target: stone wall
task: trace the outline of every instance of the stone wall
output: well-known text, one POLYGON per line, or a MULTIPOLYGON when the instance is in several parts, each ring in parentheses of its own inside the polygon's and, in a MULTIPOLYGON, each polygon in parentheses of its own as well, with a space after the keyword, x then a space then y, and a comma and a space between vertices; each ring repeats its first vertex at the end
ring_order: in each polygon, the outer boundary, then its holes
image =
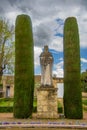
POLYGON ((3 87, 4 97, 13 97, 14 95, 14 76, 3 76, 2 79, 3 87), (9 86, 9 91, 8 89, 9 86))
MULTIPOLYGON (((6 90, 7 86, 10 86, 10 97, 13 97, 14 95, 14 76, 10 75, 5 75, 7 76, 3 76, 2 78, 3 88, 3 93, 5 98, 6 96, 6 90)), ((35 75, 35 87, 34 94, 36 97, 37 93, 37 89, 39 86, 41 82, 41 76, 39 75, 35 75)), ((56 78, 56 77, 51 80, 53 80, 52 83, 53 81, 53 85, 56 89, 57 86, 57 83, 62 82, 63 82, 63 78, 56 78)))

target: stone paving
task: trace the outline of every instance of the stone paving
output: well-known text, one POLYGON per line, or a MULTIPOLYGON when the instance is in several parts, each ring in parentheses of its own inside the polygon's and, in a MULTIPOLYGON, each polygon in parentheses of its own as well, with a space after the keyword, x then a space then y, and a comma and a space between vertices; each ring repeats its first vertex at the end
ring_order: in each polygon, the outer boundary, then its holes
POLYGON ((65 124, 65 122, 50 122, 46 123, 38 122, 32 122, 28 123, 24 122, 25 123, 21 122, 23 123, 19 122, 3 122, 1 123, 0 124, 0 128, 19 128, 17 127, 24 128, 73 128, 71 129, 76 128, 83 129, 87 129, 87 123, 71 124, 65 124))
POLYGON ((15 119, 13 118, 13 114, 11 113, 0 113, 0 129, 3 128, 66 128, 70 129, 68 128, 73 129, 87 129, 87 113, 84 113, 84 118, 81 120, 73 120, 63 119, 59 119, 59 118, 55 120, 51 119, 42 119, 44 120, 40 119, 36 119, 35 116, 36 115, 33 115, 33 119, 15 119))

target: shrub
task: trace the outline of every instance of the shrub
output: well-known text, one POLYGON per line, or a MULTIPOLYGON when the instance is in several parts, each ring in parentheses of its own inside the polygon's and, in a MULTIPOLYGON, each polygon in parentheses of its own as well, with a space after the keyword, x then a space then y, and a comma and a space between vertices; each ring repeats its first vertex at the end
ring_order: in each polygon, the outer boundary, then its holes
POLYGON ((3 84, 0 83, 0 92, 1 90, 0 94, 0 98, 4 97, 3 96, 3 91, 2 93, 3 89, 3 84))
MULTIPOLYGON (((7 106, 9 107, 1 107, 0 105, 0 113, 13 113, 13 107, 7 106)), ((36 113, 37 111, 37 107, 33 107, 33 112, 36 113)))
POLYGON ((58 113, 63 113, 63 107, 58 107, 58 113))
POLYGON ((36 113, 37 111, 37 106, 34 106, 33 108, 33 112, 36 113))
POLYGON ((0 113, 12 113, 13 111, 13 107, 0 107, 0 113))

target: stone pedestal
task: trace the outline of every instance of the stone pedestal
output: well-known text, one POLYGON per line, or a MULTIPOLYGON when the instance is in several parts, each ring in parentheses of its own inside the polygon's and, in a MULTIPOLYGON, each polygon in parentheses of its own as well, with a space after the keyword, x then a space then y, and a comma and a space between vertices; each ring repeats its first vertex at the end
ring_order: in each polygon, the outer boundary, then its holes
POLYGON ((58 118, 57 105, 58 107, 57 100, 57 88, 50 87, 46 88, 48 87, 44 88, 46 87, 41 87, 37 89, 37 118, 58 118))

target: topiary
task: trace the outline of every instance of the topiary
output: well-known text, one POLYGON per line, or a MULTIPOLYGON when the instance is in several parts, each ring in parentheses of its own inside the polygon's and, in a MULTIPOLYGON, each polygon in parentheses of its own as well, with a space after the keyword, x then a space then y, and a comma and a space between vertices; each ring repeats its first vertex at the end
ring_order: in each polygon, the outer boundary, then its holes
POLYGON ((75 17, 70 17, 65 20, 64 29, 64 113, 66 118, 79 119, 81 119, 83 117, 82 106, 82 98, 81 91, 80 74, 80 50, 79 37, 77 21, 75 17))
POLYGON ((14 117, 19 118, 29 118, 27 117, 31 116, 33 108, 33 100, 34 82, 34 59, 33 40, 32 27, 31 20, 29 16, 22 14, 24 15, 18 15, 16 20, 15 33, 15 77, 14 98, 14 117))

